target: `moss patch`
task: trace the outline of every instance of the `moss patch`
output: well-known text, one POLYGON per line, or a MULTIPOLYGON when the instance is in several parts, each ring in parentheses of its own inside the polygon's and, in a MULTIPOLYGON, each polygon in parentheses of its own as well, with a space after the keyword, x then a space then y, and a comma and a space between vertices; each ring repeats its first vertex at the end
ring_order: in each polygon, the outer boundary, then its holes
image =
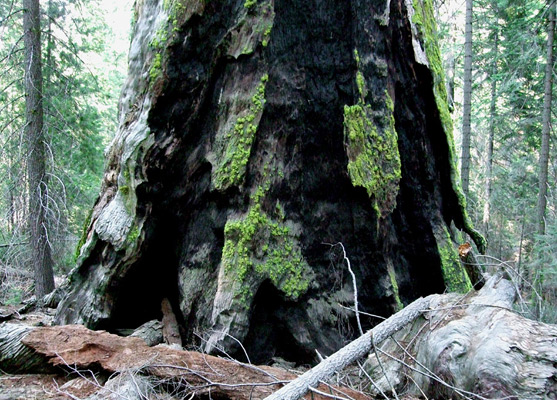
POLYGON ((253 8, 257 3, 257 0, 246 0, 244 4, 244 7, 249 10, 253 8))
POLYGON ((128 234, 127 239, 128 242, 131 243, 135 242, 139 237, 140 235, 140 231, 138 227, 134 225, 133 227, 128 234))
POLYGON ((481 253, 485 253, 486 245, 486 240, 479 232, 474 229, 466 210, 466 200, 461 187, 461 180, 458 172, 453 133, 453 121, 449 110, 448 99, 445 84, 445 78, 441 54, 438 46, 437 35, 437 28, 434 11, 433 0, 413 0, 414 13, 412 21, 418 29, 427 57, 433 77, 434 85, 434 96, 441 120, 447 139, 449 150, 449 161, 451 165, 451 180, 453 188, 457 196, 459 204, 463 214, 464 231, 470 235, 481 253))
POLYGON ((232 130, 225 135, 225 141, 224 150, 217 162, 216 168, 213 171, 213 184, 216 189, 223 190, 231 186, 237 186, 242 184, 258 124, 259 119, 260 119, 265 101, 265 87, 269 77, 265 73, 262 77, 253 95, 246 115, 238 118, 232 130))
POLYGON ((159 26, 150 42, 150 46, 154 53, 152 64, 149 70, 150 85, 152 85, 162 76, 163 68, 163 54, 168 44, 168 40, 172 37, 175 37, 174 33, 179 31, 187 10, 187 3, 182 0, 164 0, 163 5, 163 9, 168 15, 166 22, 159 26))
POLYGON ((87 239, 88 229, 91 223, 92 216, 93 212, 93 208, 91 208, 88 213, 83 226, 82 233, 82 234, 76 248, 74 263, 79 258, 81 251, 81 250, 85 243, 87 239))
POLYGON ((262 47, 267 47, 269 43, 275 15, 273 4, 272 0, 264 0, 260 2, 247 0, 245 3, 247 10, 240 14, 235 26, 230 30, 227 36, 228 47, 226 51, 228 55, 237 58, 241 55, 251 54, 255 52, 260 43, 262 47))
POLYGON ((348 170, 352 183, 356 186, 364 187, 372 200, 373 205, 379 216, 386 216, 395 208, 401 174, 400 156, 398 150, 398 137, 394 126, 393 105, 389 95, 385 91, 385 110, 381 113, 374 113, 370 105, 364 104, 361 99, 356 105, 344 107, 344 134, 348 160, 348 170))
POLYGON ((262 45, 263 47, 267 47, 269 42, 271 32, 273 24, 272 21, 266 25, 263 34, 262 45))
POLYGON ((311 269, 304 259, 291 228, 285 222, 284 211, 278 202, 273 217, 262 210, 262 200, 269 188, 269 182, 264 186, 260 186, 251 197, 252 204, 247 214, 241 218, 228 220, 224 228, 225 242, 222 253, 222 264, 224 271, 236 284, 237 292, 240 296, 240 302, 247 307, 250 303, 254 295, 247 279, 261 281, 267 278, 290 299, 295 300, 308 289, 311 275, 311 269))
POLYGON ((388 266, 387 270, 390 281, 391 287, 396 304, 396 311, 401 311, 404 307, 404 306, 400 298, 400 296, 398 284, 396 278, 396 274, 392 265, 388 265, 388 266))
POLYGON ((354 52, 354 57, 358 69, 356 75, 356 82, 358 91, 360 95, 360 100, 365 103, 365 98, 367 94, 367 90, 364 76, 360 70, 360 58, 359 53, 357 49, 355 49, 354 52))
POLYGON ((445 225, 442 225, 435 234, 439 256, 440 257, 442 272, 446 288, 450 292, 455 292, 466 293, 472 289, 472 285, 468 276, 460 261, 457 251, 453 244, 448 231, 445 225))
POLYGON ((161 53, 156 53, 153 58, 153 62, 149 70, 149 75, 151 85, 152 84, 158 79, 162 76, 162 57, 161 53))

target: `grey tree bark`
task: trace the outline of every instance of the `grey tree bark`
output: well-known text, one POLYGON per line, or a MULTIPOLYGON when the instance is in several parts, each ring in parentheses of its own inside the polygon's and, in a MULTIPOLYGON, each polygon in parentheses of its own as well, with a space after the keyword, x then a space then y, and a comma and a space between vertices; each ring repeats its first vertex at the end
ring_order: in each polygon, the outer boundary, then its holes
POLYGON ((545 87, 544 102, 542 118, 542 137, 539 161, 539 189, 537 207, 537 227, 538 234, 545 234, 545 213, 547 202, 548 163, 549 159, 549 140, 551 115, 553 72, 553 67, 554 59, 553 48, 555 25, 555 2, 550 7, 548 21, 547 58, 545 73, 545 87))
POLYGON ((462 136, 461 170, 462 188, 466 197, 468 197, 469 189, 470 161, 471 125, 471 103, 472 81, 472 26, 473 0, 466 0, 465 34, 464 63, 463 101, 462 136))
POLYGON ((23 6, 24 10, 23 19, 25 58, 25 80, 26 108, 25 112, 26 124, 24 129, 27 146, 28 159, 27 164, 29 191, 29 212, 28 217, 31 257, 33 265, 35 278, 35 296, 40 298, 49 293, 54 289, 53 263, 48 238, 47 221, 45 213, 47 201, 47 190, 45 148, 43 130, 43 108, 42 85, 40 18, 39 0, 23 0, 23 6))
MULTIPOLYGON (((498 69, 497 65, 498 43, 499 37, 497 23, 494 28, 493 51, 493 56, 491 78, 490 118, 489 123, 489 128, 487 144, 486 167, 486 171, 485 194, 486 198, 484 208, 483 218, 484 230, 488 245, 489 243, 489 232, 491 205, 493 159, 493 151, 495 131, 496 108, 497 86, 496 76, 498 69)), ((494 12, 497 16, 498 11, 496 2, 494 2, 494 12)))

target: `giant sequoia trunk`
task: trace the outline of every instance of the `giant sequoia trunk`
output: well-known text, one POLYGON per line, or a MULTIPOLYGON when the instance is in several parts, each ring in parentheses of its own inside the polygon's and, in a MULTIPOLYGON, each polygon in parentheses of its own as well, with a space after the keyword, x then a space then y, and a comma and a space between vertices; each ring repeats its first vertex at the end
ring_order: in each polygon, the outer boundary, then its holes
POLYGON ((352 281, 334 243, 343 242, 356 276, 360 308, 386 316, 423 294, 470 288, 470 282, 460 265, 450 235, 452 225, 469 233, 482 250, 482 238, 472 230, 465 214, 455 172, 452 134, 430 1, 376 0, 260 0, 212 1, 201 0, 137 0, 136 21, 130 55, 130 75, 123 92, 120 107, 120 128, 111 146, 102 190, 85 233, 77 266, 72 275, 69 293, 58 309, 58 321, 111 330, 137 326, 160 315, 161 299, 169 298, 180 323, 184 342, 200 341, 209 351, 222 347, 237 356, 240 340, 254 362, 263 363, 275 356, 300 362, 312 362, 315 348, 326 355, 340 346, 355 325, 353 315, 341 306, 352 304, 352 281))

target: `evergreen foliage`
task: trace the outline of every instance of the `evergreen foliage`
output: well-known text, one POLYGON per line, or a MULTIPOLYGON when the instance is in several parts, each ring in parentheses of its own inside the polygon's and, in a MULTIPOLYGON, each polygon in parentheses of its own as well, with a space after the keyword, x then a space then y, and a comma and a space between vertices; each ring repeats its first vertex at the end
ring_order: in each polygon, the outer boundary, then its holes
MULTIPOLYGON (((58 272, 69 271, 74 261, 74 249, 84 222, 98 192, 103 169, 104 149, 116 129, 117 100, 124 76, 126 55, 113 46, 114 34, 105 22, 106 12, 101 7, 101 0, 85 2, 66 0, 41 1, 42 62, 44 113, 44 133, 46 150, 48 190, 47 211, 48 239, 58 272)), ((26 168, 29 157, 23 146, 23 136, 25 100, 23 82, 22 1, 0 0, 0 135, 0 172, 4 178, 0 182, 0 246, 0 269, 4 278, 17 276, 23 282, 28 275, 26 271, 30 255, 26 251, 28 236, 26 222, 29 191, 26 168)), ((0 288, 0 301, 5 300, 7 291, 0 288)), ((11 279, 2 279, 4 285, 11 279)), ((20 295, 20 289, 11 289, 20 295)), ((17 297, 12 293, 9 297, 17 297)))
MULTIPOLYGON (((546 64, 548 19, 550 7, 555 7, 555 1, 531 0, 475 0, 474 5, 473 33, 474 55, 472 86, 472 124, 470 190, 468 198, 468 211, 477 227, 481 227, 489 242, 488 253, 509 265, 519 272, 524 280, 535 280, 547 300, 555 304, 556 300, 552 281, 541 277, 553 276, 557 270, 553 262, 549 243, 557 244, 555 222, 557 202, 555 184, 557 174, 554 145, 550 152, 546 222, 547 228, 545 235, 536 235, 537 223, 536 199, 538 195, 539 160, 541 143, 544 88, 544 71, 546 64), (490 129, 493 129, 493 157, 490 171, 488 165, 490 129), (491 178, 491 187, 487 190, 487 178, 491 178)), ((463 49, 464 41, 463 25, 454 21, 464 21, 464 6, 452 1, 437 4, 438 15, 441 21, 442 44, 448 76, 453 78, 447 86, 455 88, 453 116, 456 128, 461 127, 463 49)), ((458 130, 455 135, 459 146, 461 137, 458 130)), ((554 125, 556 116, 553 112, 552 119, 554 125)))

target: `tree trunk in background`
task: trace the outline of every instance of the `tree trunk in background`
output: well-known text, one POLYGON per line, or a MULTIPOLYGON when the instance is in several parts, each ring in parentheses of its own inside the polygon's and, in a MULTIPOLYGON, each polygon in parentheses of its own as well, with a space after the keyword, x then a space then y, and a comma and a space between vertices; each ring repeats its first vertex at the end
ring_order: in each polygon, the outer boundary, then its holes
POLYGON ((51 292, 54 288, 53 264, 48 240, 47 223, 45 213, 47 200, 47 189, 45 172, 46 168, 45 149, 43 131, 43 111, 41 57, 40 24, 39 0, 24 0, 23 5, 24 10, 23 19, 25 59, 25 83, 26 105, 25 116, 26 120, 25 129, 25 136, 27 144, 27 155, 29 194, 29 239, 35 278, 35 294, 38 299, 51 292))
MULTIPOLYGON (((253 363, 267 363, 275 356, 301 363, 313 363, 316 349, 324 356, 339 348, 358 328, 353 314, 341 306, 353 305, 353 284, 339 248, 328 244, 342 242, 355 275, 360 309, 387 316, 421 296, 448 289, 466 291, 471 287, 449 233, 453 225, 471 234, 481 250, 485 243, 467 219, 455 164, 452 130, 431 2, 403 0, 379 1, 304 0, 227 2, 205 1, 174 2, 147 0, 137 3, 137 18, 129 59, 129 77, 120 100, 120 127, 109 151, 102 192, 94 208, 67 295, 57 310, 58 323, 80 322, 90 327, 111 330, 138 326, 161 315, 161 299, 168 298, 179 323, 183 342, 201 345, 215 353, 221 348, 242 359, 241 340, 253 363)), ((363 320, 364 329, 371 328, 373 321, 363 320)))
POLYGON ((471 127, 471 105, 472 83, 472 30, 473 0, 466 0, 465 33, 464 60, 463 95, 462 139, 461 168, 462 189, 466 197, 468 197, 469 191, 470 161, 471 127))
MULTIPOLYGON (((489 245, 490 239, 489 231, 490 225, 491 199, 492 187, 493 152, 495 130, 497 89, 497 74, 498 70, 497 66, 498 54, 498 41, 499 37, 498 32, 498 26, 496 22, 494 34, 493 51, 493 60, 491 76, 491 91, 490 110, 489 129, 487 145, 486 165, 485 202, 483 216, 484 232, 489 245)), ((495 15, 498 15, 497 3, 494 4, 495 15)))
POLYGON ((549 12, 547 48, 547 62, 545 72, 545 90, 542 120, 542 133, 539 163, 539 191, 537 207, 537 233, 541 235, 545 233, 545 213, 547 201, 548 165, 549 158, 551 111, 552 98, 553 66, 554 59, 553 52, 553 48, 555 25, 555 2, 550 7, 549 12))

